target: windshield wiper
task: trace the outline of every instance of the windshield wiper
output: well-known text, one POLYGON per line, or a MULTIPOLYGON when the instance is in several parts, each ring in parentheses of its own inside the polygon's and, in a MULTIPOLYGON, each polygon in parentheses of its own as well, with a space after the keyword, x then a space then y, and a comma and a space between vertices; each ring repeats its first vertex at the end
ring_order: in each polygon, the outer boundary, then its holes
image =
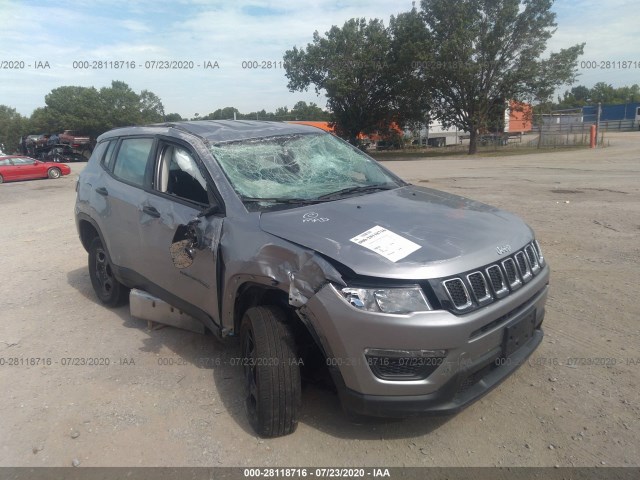
POLYGON ((362 193, 378 191, 387 190, 397 188, 396 186, 387 184, 374 184, 376 185, 356 186, 348 187, 331 193, 322 195, 316 198, 319 200, 327 200, 332 199, 353 193, 362 193))
POLYGON ((316 199, 290 198, 286 198, 274 197, 270 198, 252 197, 245 197, 240 197, 243 202, 258 203, 269 203, 292 204, 312 204, 321 202, 324 200, 316 199))

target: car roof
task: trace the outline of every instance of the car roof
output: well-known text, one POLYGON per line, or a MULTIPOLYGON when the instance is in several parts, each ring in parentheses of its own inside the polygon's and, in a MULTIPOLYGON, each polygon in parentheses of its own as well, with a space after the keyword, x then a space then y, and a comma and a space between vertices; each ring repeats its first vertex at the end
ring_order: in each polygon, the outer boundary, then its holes
POLYGON ((97 141, 114 136, 132 135, 141 134, 168 133, 172 129, 187 132, 215 143, 261 138, 282 135, 307 134, 314 134, 324 133, 321 129, 310 126, 280 122, 244 120, 200 120, 198 121, 169 122, 136 127, 125 127, 112 130, 100 136, 97 141))

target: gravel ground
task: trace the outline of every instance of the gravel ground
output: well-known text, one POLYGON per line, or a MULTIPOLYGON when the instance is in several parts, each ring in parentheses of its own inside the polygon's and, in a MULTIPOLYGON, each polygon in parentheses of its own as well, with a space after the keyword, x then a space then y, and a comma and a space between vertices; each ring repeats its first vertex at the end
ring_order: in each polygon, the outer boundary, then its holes
POLYGON ((127 306, 111 311, 98 304, 91 288, 84 251, 77 237, 73 217, 75 176, 85 165, 73 163, 70 177, 0 185, 0 203, 4 207, 0 232, 2 294, 0 298, 0 431, 0 466, 307 466, 638 466, 640 457, 640 300, 635 296, 640 268, 640 132, 609 134, 609 148, 493 158, 450 157, 439 159, 386 162, 387 166, 411 182, 467 196, 520 214, 534 229, 553 271, 545 325, 545 339, 530 361, 485 398, 453 417, 354 422, 343 415, 334 392, 314 385, 304 389, 300 426, 293 436, 264 441, 254 435, 245 418, 241 397, 241 368, 224 362, 236 355, 236 345, 221 345, 210 337, 170 328, 149 331, 145 322, 130 317, 127 306), (69 358, 95 358, 98 365, 67 365, 69 358), (200 357, 218 358, 223 365, 215 367, 197 362, 200 357))

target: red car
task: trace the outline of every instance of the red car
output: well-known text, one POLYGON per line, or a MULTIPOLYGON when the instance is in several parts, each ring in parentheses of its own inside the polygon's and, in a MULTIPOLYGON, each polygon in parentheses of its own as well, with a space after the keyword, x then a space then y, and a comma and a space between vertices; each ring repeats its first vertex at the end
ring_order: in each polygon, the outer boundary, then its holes
POLYGON ((71 171, 70 167, 61 163, 45 162, 24 156, 0 156, 0 182, 9 181, 43 178, 58 178, 63 175, 68 175, 71 171))

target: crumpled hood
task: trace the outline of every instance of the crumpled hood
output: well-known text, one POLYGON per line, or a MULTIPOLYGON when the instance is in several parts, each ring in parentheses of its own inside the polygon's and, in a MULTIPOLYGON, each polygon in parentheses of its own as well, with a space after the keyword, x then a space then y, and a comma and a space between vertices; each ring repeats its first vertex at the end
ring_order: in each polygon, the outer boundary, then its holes
POLYGON ((260 226, 264 231, 316 251, 343 264, 359 275, 387 278, 418 279, 442 277, 473 269, 505 257, 498 253, 498 248, 509 244, 512 252, 534 239, 531 229, 515 215, 466 198, 427 188, 408 186, 393 190, 347 198, 340 200, 261 214, 260 226), (375 227, 383 227, 370 231, 368 236, 360 235, 375 227), (382 228, 409 241, 403 240, 382 230, 382 228), (352 241, 356 236, 359 243, 352 241))

